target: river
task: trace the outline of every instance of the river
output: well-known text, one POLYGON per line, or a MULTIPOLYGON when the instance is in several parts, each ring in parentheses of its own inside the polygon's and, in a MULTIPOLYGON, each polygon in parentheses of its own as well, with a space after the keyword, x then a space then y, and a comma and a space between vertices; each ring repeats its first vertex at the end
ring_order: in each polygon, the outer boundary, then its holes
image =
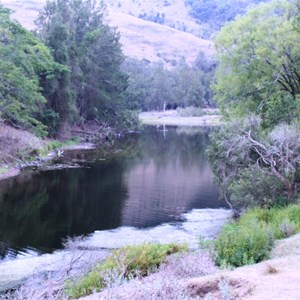
POLYGON ((219 208, 225 206, 218 196, 218 191, 214 183, 210 166, 205 157, 205 150, 209 142, 209 128, 191 128, 163 127, 149 126, 140 135, 132 135, 121 141, 122 145, 115 145, 114 155, 109 155, 102 149, 92 152, 87 156, 77 158, 82 167, 47 171, 26 173, 16 178, 0 183, 0 255, 4 261, 25 256, 35 256, 45 253, 50 253, 62 247, 62 240, 68 236, 88 235, 94 232, 126 227, 143 228, 149 228, 165 223, 174 224, 180 222, 183 214, 197 208, 219 208))

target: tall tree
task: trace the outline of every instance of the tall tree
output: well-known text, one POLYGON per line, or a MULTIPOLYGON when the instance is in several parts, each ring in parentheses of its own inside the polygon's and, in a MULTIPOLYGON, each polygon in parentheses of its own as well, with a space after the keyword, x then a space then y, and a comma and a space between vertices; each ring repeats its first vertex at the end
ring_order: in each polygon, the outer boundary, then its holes
POLYGON ((115 29, 108 26, 105 21, 105 5, 101 2, 90 0, 55 0, 47 2, 45 9, 40 15, 36 23, 38 27, 38 33, 44 40, 46 44, 53 49, 54 56, 57 61, 69 68, 70 73, 65 72, 61 73, 56 82, 51 88, 49 92, 52 96, 53 106, 61 116, 63 120, 79 120, 94 119, 103 120, 108 118, 113 119, 115 113, 122 111, 122 95, 127 83, 127 78, 120 70, 120 65, 123 60, 119 36, 115 29))

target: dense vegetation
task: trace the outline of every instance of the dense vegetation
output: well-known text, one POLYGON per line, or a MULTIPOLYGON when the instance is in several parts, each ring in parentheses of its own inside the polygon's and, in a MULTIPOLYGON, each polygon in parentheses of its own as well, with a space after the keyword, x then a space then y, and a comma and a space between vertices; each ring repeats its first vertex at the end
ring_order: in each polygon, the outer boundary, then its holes
POLYGON ((280 239, 288 237, 300 231, 300 206, 299 205, 290 205, 284 208, 278 208, 266 209, 258 208, 251 210, 244 214, 238 222, 234 222, 225 226, 215 243, 216 256, 215 257, 217 264, 225 266, 229 265, 238 267, 245 264, 249 264, 258 262, 269 257, 270 251, 273 245, 274 239, 280 239))
POLYGON ((210 83, 213 77, 216 64, 212 61, 208 61, 203 53, 199 53, 199 55, 191 67, 183 61, 177 65, 172 69, 166 69, 162 64, 156 63, 151 63, 147 61, 140 61, 136 59, 127 59, 124 63, 122 68, 129 76, 128 87, 125 93, 126 106, 131 109, 140 109, 145 111, 152 110, 162 110, 165 108, 170 108, 194 106, 199 107, 213 107, 212 95, 210 87, 210 83))
POLYGON ((216 43, 220 62, 216 74, 216 81, 213 87, 216 100, 220 105, 225 117, 240 117, 238 121, 234 120, 212 138, 212 144, 208 152, 216 175, 224 196, 236 206, 248 206, 259 205, 268 207, 279 204, 295 201, 300 183, 300 132, 298 123, 299 119, 300 81, 299 71, 300 67, 299 44, 300 33, 299 24, 299 14, 300 8, 297 1, 276 1, 269 4, 262 4, 252 10, 246 15, 226 25, 217 36, 216 43))
POLYGON ((205 28, 204 35, 206 38, 210 37, 220 30, 220 29, 226 22, 234 20, 236 16, 240 15, 244 15, 251 7, 259 3, 264 2, 269 2, 270 0, 211 0, 185 0, 185 5, 189 7, 190 15, 196 19, 198 23, 204 25, 205 28))
POLYGON ((41 89, 41 83, 52 79, 57 72, 65 72, 66 70, 63 66, 55 62, 49 49, 39 40, 17 23, 10 20, 9 11, 0 5, 0 117, 8 121, 13 125, 31 130, 37 134, 43 136, 47 134, 47 129, 43 122, 43 118, 48 114, 55 114, 48 105, 44 93, 41 89))
POLYGON ((0 6, 0 57, 0 75, 1 81, 0 98, 1 118, 15 125, 32 131, 41 136, 63 133, 75 122, 81 124, 90 120, 95 120, 100 123, 110 124, 115 127, 129 127, 136 124, 130 121, 133 116, 125 109, 123 93, 127 85, 127 75, 119 69, 124 58, 119 41, 119 35, 116 30, 108 26, 105 20, 105 7, 102 3, 98 6, 95 2, 82 0, 78 1, 72 0, 62 1, 56 0, 47 2, 46 6, 36 22, 38 26, 37 37, 23 28, 20 24, 10 20, 10 11, 0 6))

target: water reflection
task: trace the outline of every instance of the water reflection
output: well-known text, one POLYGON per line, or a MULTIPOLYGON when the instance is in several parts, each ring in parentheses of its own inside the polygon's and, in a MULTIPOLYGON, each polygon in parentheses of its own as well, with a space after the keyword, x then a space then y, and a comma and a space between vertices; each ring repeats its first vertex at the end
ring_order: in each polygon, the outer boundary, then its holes
MULTIPOLYGON (((2 257, 15 255, 21 251, 32 253, 32 247, 41 252, 47 252, 61 247, 61 239, 69 236, 87 234, 97 230, 112 229, 123 225, 141 227, 148 227, 175 220, 182 213, 194 208, 213 208, 223 206, 219 199, 210 168, 204 156, 205 147, 209 141, 207 129, 195 132, 172 128, 165 132, 158 131, 153 127, 146 129, 144 133, 137 137, 133 136, 123 142, 122 151, 112 159, 91 163, 80 169, 68 169, 28 174, 1 184, 0 201, 0 253, 2 257)), ((104 157, 103 151, 91 154, 92 159, 104 157)))

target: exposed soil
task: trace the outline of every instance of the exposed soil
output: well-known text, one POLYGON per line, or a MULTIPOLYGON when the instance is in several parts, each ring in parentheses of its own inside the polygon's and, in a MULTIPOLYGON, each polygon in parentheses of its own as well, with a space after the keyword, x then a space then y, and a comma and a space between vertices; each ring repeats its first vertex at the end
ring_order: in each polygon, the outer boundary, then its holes
POLYGON ((220 297, 221 292, 219 286, 220 279, 228 283, 228 290, 232 299, 271 300, 278 299, 285 300, 300 300, 300 294, 300 233, 287 239, 278 241, 272 252, 272 259, 250 266, 246 266, 230 271, 221 271, 214 275, 190 280, 186 283, 192 295, 202 296, 206 294, 210 293, 213 299, 225 299, 220 297))

